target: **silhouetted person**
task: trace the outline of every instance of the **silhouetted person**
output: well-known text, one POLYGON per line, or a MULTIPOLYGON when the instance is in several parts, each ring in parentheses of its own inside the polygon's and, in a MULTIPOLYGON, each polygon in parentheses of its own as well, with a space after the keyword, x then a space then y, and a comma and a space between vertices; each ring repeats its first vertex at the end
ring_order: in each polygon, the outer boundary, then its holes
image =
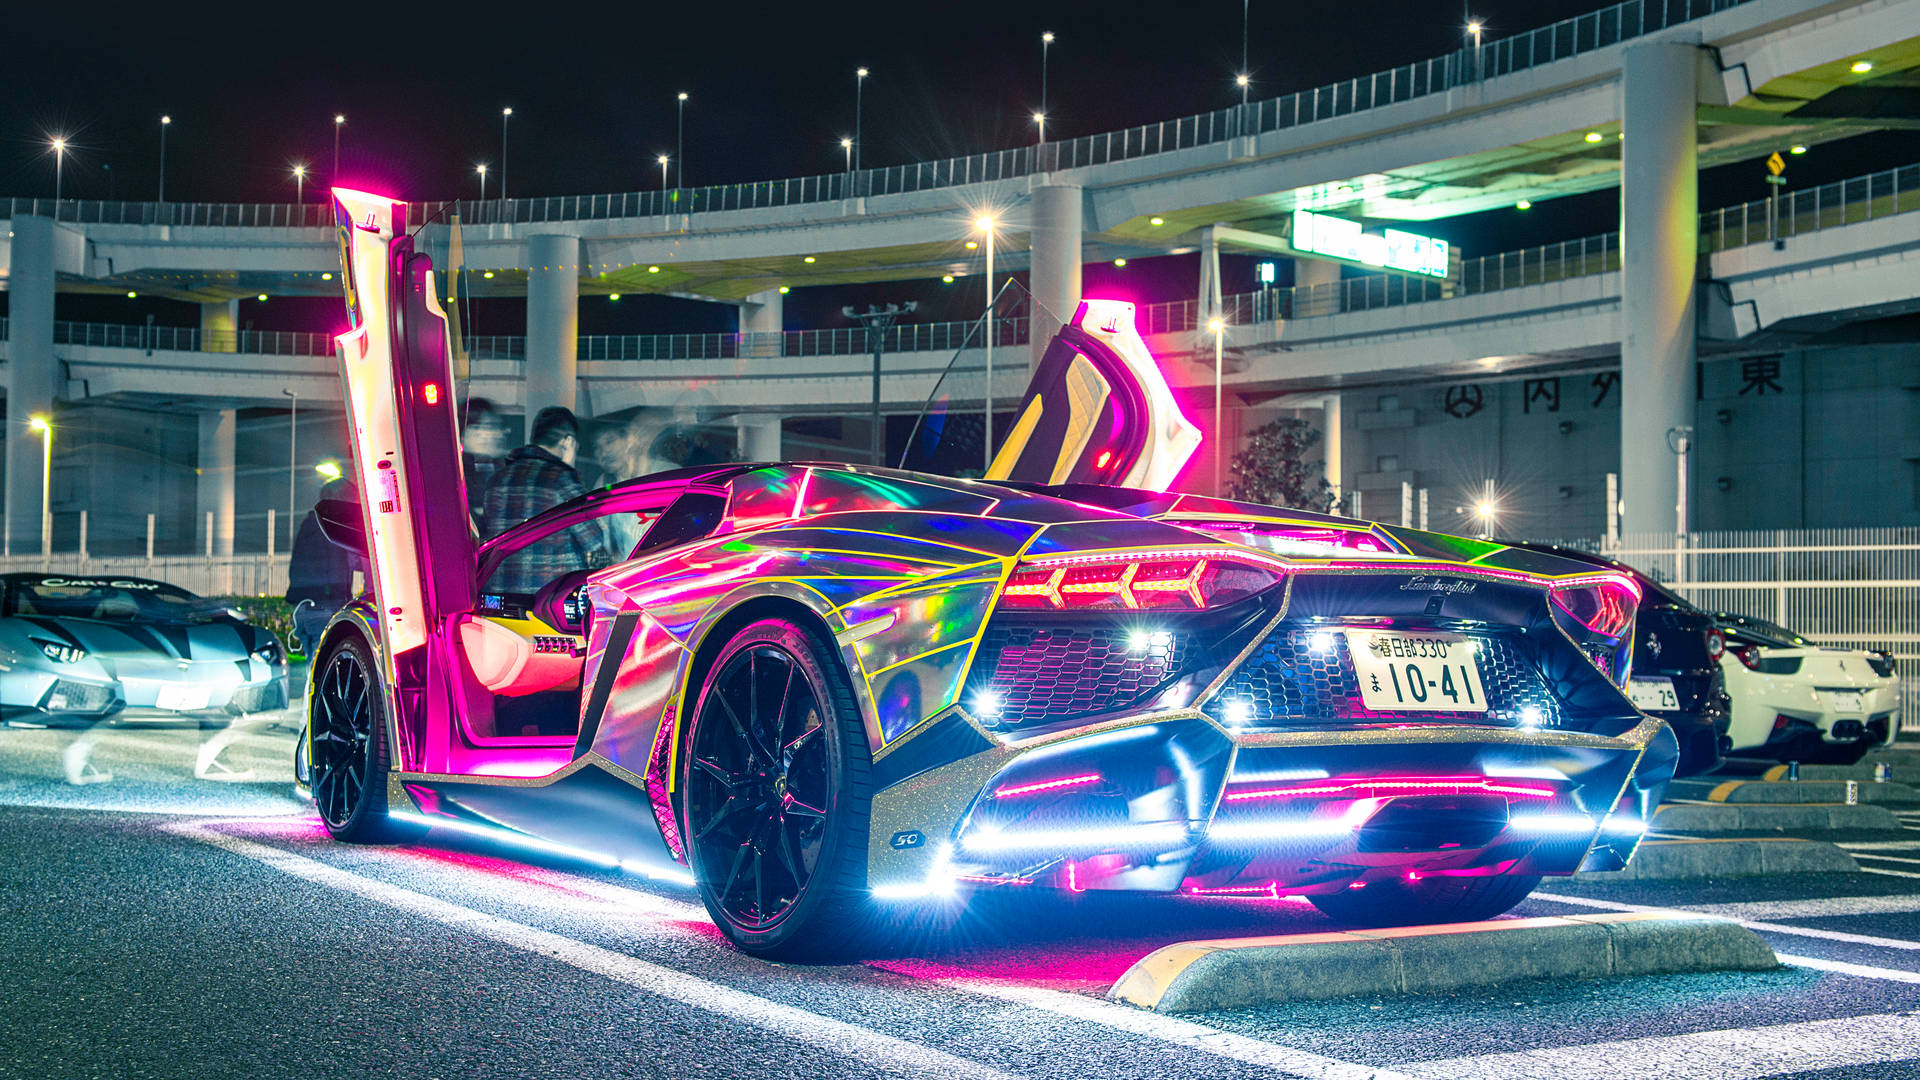
POLYGON ((485 500, 493 476, 500 466, 506 443, 506 422, 487 398, 475 397, 468 400, 465 422, 461 430, 462 462, 469 512, 480 535, 489 537, 494 531, 485 519, 485 500))
MULTIPOLYGON (((293 618, 295 634, 303 642, 302 651, 308 651, 333 615, 353 598, 353 573, 367 569, 364 560, 347 549, 331 542, 322 533, 317 514, 310 510, 297 531, 290 554, 289 587, 284 598, 295 607, 293 618)), ((329 481, 321 488, 319 499, 358 500, 357 490, 351 481, 343 477, 329 481)))
MULTIPOLYGON (((586 493, 574 465, 580 442, 580 427, 572 411, 552 405, 535 415, 528 444, 513 451, 495 474, 487 491, 484 520, 490 533, 499 534, 555 506, 586 493)), ((489 592, 532 593, 560 575, 609 564, 601 527, 589 520, 534 542, 507 559, 486 585, 489 592)))

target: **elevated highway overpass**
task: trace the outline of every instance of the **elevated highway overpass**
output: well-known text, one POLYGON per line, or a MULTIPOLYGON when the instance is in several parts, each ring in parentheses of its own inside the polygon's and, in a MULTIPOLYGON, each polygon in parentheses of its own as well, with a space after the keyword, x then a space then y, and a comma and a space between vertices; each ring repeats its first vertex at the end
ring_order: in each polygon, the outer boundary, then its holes
MULTIPOLYGON (((997 216, 999 266, 1028 271, 1042 317, 1071 307, 1084 261, 1198 249, 1203 257, 1191 324, 1218 310, 1237 323, 1227 341, 1240 360, 1230 378, 1250 396, 1428 373, 1497 356, 1510 366, 1591 361, 1617 350, 1636 407, 1623 414, 1622 466, 1632 527, 1656 527, 1672 515, 1674 482, 1659 445, 1679 420, 1694 357, 1722 331, 1747 337, 1778 320, 1759 308, 1769 270, 1702 289, 1692 228, 1697 169, 1791 142, 1808 144, 1913 122, 1899 106, 1920 56, 1920 0, 1635 0, 1485 46, 1261 102, 1047 145, 843 174, 694 189, 418 205, 430 248, 449 250, 453 215, 476 295, 527 295, 529 332, 517 359, 475 369, 496 395, 531 408, 555 402, 607 411, 693 385, 740 412, 765 407, 752 386, 776 384, 825 404, 862 376, 864 360, 846 354, 821 358, 843 374, 751 373, 761 359, 677 362, 666 377, 610 370, 581 352, 574 309, 582 292, 659 292, 738 303, 749 339, 783 330, 782 287, 978 272, 969 223, 983 210, 997 216), (1605 269, 1565 281, 1480 290, 1464 280, 1480 257, 1445 284, 1382 276, 1337 282, 1324 262, 1301 261, 1303 288, 1257 318, 1229 309, 1281 300, 1220 297, 1217 255, 1236 235, 1265 234, 1284 248, 1287 215, 1302 207, 1375 222, 1418 221, 1620 184, 1625 232, 1605 269)), ((188 396, 201 377, 217 382, 207 400, 241 400, 318 377, 313 359, 276 358, 249 376, 113 352, 114 346, 57 346, 51 299, 55 290, 136 291, 202 302, 208 339, 235 332, 237 296, 332 294, 333 246, 320 206, 0 201, 13 223, 0 265, 13 295, 8 397, 27 412, 48 407, 76 385, 188 396)), ((25 455, 10 455, 7 513, 32 515, 39 478, 25 455)), ((917 402, 931 364, 897 374, 885 396, 897 404, 917 402)), ((1156 344, 1194 348, 1190 331, 1156 344)))

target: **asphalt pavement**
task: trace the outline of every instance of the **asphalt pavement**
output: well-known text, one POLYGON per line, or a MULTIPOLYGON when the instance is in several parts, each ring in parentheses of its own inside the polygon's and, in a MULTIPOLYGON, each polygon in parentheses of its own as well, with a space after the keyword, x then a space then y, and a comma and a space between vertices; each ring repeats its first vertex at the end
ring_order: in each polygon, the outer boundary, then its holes
POLYGON ((1606 883, 1600 876, 1548 881, 1517 915, 1679 908, 1736 918, 1757 931, 1786 961, 1777 971, 1513 984, 1471 992, 1296 1004, 1172 1018, 1104 1001, 1102 994, 1135 959, 1176 940, 1323 931, 1335 925, 1302 901, 1023 897, 979 905, 957 924, 903 917, 898 938, 861 964, 798 967, 753 960, 727 948, 688 888, 488 848, 483 841, 434 833, 415 846, 334 845, 290 789, 291 724, 268 719, 229 731, 165 725, 72 731, 0 729, 0 1002, 0 1076, 11 1077, 830 1077, 1556 1077, 1920 1077, 1920 807, 1903 807, 1905 831, 1833 836, 1860 860, 1862 873, 1683 882, 1606 883))

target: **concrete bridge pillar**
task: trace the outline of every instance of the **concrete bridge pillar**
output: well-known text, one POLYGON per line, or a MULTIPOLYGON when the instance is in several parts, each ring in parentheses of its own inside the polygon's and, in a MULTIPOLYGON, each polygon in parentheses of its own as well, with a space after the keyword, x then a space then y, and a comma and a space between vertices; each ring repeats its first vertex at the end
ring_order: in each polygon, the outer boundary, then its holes
POLYGON ((556 405, 575 410, 577 403, 577 369, 580 238, 567 235, 536 235, 528 238, 529 272, 527 303, 527 334, 524 379, 524 406, 529 425, 540 408, 556 405))
POLYGON ((742 335, 752 335, 743 340, 742 354, 758 357, 777 357, 783 354, 784 296, 778 288, 752 293, 740 305, 739 325, 742 335))
POLYGON ((41 437, 29 429, 30 418, 36 414, 51 417, 59 365, 53 354, 58 227, 50 217, 16 216, 10 222, 12 233, 9 282, 10 356, 7 381, 5 514, 7 547, 14 552, 38 552, 40 548, 43 465, 41 437))
POLYGON ((1696 393, 1696 285, 1698 254, 1697 72, 1702 52, 1688 42, 1662 41, 1625 47, 1623 56, 1622 233, 1622 402, 1621 487, 1626 532, 1672 532, 1680 499, 1676 456, 1669 446, 1669 431, 1693 423, 1696 393))
POLYGON ((742 460, 750 462, 777 462, 783 460, 783 441, 782 418, 776 415, 746 414, 736 414, 734 421, 738 435, 739 452, 742 460))
POLYGON ((200 414, 197 467, 197 511, 194 531, 200 542, 195 554, 207 552, 209 512, 211 514, 211 552, 216 557, 228 557, 234 554, 236 457, 236 411, 232 408, 200 414))
POLYGON ((1053 336, 1063 322, 1071 319, 1082 296, 1083 236, 1085 213, 1084 189, 1077 185, 1046 185, 1034 189, 1031 198, 1031 223, 1029 232, 1031 247, 1030 286, 1035 301, 1031 315, 1028 381, 1053 336))
POLYGON ((233 300, 201 303, 201 352, 237 352, 237 337, 239 326, 239 300, 233 300))

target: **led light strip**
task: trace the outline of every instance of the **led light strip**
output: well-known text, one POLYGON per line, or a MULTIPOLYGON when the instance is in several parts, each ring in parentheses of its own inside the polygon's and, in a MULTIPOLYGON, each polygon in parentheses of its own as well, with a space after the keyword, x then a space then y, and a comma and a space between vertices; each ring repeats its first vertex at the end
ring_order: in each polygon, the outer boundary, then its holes
POLYGON ((1546 788, 1500 783, 1484 777, 1462 777, 1458 778, 1368 778, 1343 779, 1326 784, 1308 785, 1234 792, 1225 795, 1224 800, 1229 802, 1272 798, 1276 799, 1321 795, 1335 795, 1358 790, 1377 792, 1391 791, 1460 794, 1484 793, 1547 799, 1556 797, 1557 791, 1546 788))
POLYGON ((1003 852, 1137 848, 1173 848, 1185 845, 1189 839, 1186 824, 1173 822, 1134 825, 1006 832, 977 832, 962 839, 961 846, 970 853, 990 854, 1003 852))
POLYGON ((994 793, 995 798, 1003 798, 1036 792, 1065 788, 1099 782, 1103 778, 1097 772, 1045 781, 997 789, 994 793))
POLYGON ((388 811, 391 819, 437 829, 444 829, 538 852, 572 859, 610 869, 617 869, 656 880, 688 886, 695 884, 692 873, 677 867, 667 868, 654 866, 638 860, 618 858, 609 854, 565 845, 509 830, 481 825, 450 818, 428 816, 405 811, 388 811))

